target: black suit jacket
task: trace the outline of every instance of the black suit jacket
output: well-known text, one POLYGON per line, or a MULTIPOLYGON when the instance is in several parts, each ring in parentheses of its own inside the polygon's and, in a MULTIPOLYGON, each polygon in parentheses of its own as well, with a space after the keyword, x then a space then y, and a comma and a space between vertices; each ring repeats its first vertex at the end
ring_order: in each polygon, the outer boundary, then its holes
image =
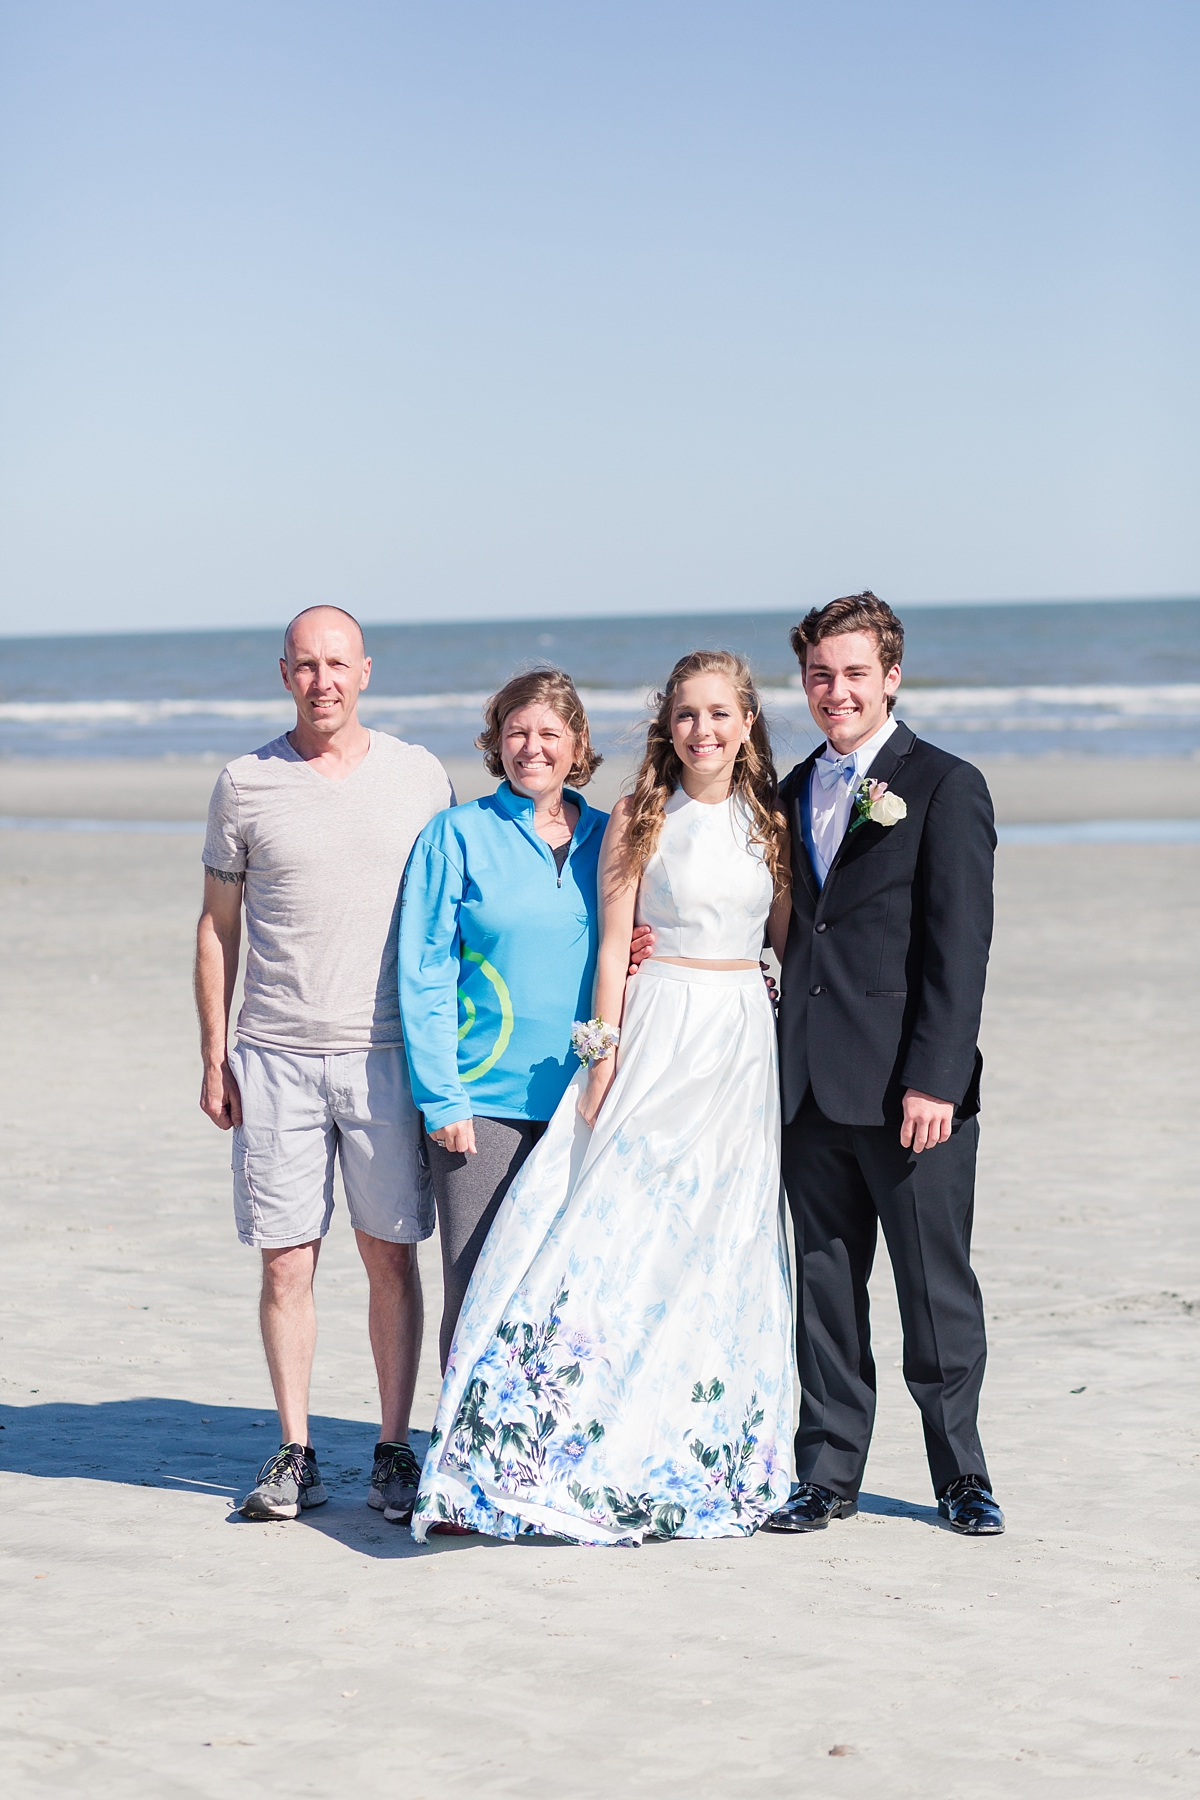
POLYGON ((780 786, 791 828, 793 905, 783 964, 778 1018, 783 1116, 788 1123, 797 1113, 810 1084, 820 1111, 835 1121, 856 1126, 878 1126, 898 1117, 903 1090, 910 1087, 955 1103, 964 1116, 978 1111, 981 1062, 977 1042, 993 917, 993 865, 996 840, 991 799, 982 774, 972 765, 920 740, 901 723, 877 755, 868 773, 906 801, 907 817, 889 828, 869 822, 846 834, 821 889, 805 846, 800 805, 818 750, 790 772, 780 786))

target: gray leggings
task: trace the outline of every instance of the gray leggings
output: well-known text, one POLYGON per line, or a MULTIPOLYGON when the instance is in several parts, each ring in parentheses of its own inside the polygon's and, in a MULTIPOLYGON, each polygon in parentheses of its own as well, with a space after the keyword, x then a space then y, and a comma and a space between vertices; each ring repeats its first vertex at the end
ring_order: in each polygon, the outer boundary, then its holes
POLYGON ((473 1271, 497 1211, 519 1169, 547 1128, 545 1122, 476 1116, 474 1126, 477 1155, 450 1153, 430 1138, 427 1142, 441 1240, 444 1302, 440 1331, 440 1357, 443 1374, 462 1303, 473 1271))

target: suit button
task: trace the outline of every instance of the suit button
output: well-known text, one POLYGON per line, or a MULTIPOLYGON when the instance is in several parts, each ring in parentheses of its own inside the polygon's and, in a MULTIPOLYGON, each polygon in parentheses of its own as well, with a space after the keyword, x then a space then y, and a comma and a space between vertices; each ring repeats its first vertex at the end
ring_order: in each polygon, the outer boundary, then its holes
POLYGON ((810 989, 810 994, 815 997, 820 995, 824 991, 821 985, 817 984, 812 986, 810 989))
POLYGON ((815 931, 818 933, 824 933, 828 928, 827 922, 821 922, 815 925, 815 931))

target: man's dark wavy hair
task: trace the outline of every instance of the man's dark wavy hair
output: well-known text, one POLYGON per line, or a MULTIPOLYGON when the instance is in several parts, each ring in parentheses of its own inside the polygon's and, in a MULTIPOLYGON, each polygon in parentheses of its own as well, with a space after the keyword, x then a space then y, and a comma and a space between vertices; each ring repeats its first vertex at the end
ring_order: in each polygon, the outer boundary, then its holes
MULTIPOLYGON (((807 650, 827 637, 860 631, 873 634, 884 673, 901 664, 904 646, 904 629, 900 620, 890 607, 868 590, 859 594, 836 599, 819 609, 813 608, 790 633, 790 644, 803 668, 805 664, 807 650)), ((888 695, 887 706, 890 714, 894 706, 894 696, 888 695)))

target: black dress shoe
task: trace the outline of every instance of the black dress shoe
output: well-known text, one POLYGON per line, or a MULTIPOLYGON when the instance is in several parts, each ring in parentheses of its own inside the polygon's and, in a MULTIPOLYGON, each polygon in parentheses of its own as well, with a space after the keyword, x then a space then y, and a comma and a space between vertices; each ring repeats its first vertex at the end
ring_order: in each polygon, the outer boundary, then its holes
POLYGON ((953 1529, 965 1535, 999 1535, 1005 1531, 1004 1515, 981 1477, 976 1475, 964 1475, 953 1481, 938 1501, 939 1515, 950 1523, 953 1529))
POLYGON ((774 1532, 800 1533, 826 1529, 831 1518, 850 1518, 857 1514, 857 1500, 848 1500, 824 1487, 813 1483, 802 1483, 789 1498, 787 1502, 764 1521, 761 1529, 774 1532))

